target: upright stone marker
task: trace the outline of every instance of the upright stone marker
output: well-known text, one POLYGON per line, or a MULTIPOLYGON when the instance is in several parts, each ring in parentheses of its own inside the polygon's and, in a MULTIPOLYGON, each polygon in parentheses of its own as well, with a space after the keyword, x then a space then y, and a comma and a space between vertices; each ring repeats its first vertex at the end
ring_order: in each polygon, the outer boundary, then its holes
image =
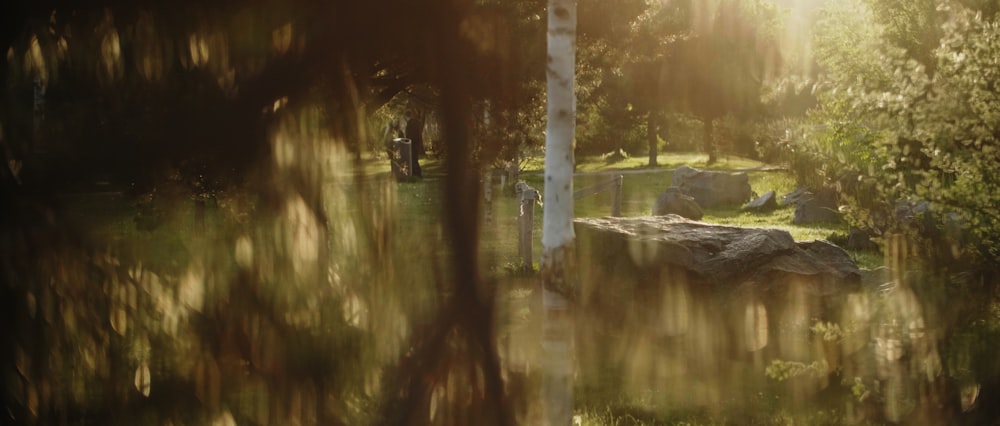
POLYGON ((534 208, 540 197, 536 189, 525 186, 521 193, 519 223, 519 254, 523 264, 523 269, 527 271, 533 270, 533 256, 532 251, 533 235, 532 237, 534 208))

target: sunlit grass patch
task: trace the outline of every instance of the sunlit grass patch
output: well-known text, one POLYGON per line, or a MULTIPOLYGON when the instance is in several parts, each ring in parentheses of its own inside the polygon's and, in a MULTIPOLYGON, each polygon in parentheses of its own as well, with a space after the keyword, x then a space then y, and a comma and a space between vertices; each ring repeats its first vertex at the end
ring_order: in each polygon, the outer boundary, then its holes
MULTIPOLYGON (((763 162, 736 156, 728 156, 722 157, 713 165, 707 167, 708 154, 690 152, 668 152, 657 155, 657 166, 652 168, 648 167, 648 156, 634 156, 614 162, 610 162, 601 156, 577 157, 576 172, 594 172, 612 170, 665 169, 673 169, 685 165, 697 168, 718 170, 752 169, 766 166, 763 162)), ((532 167, 528 170, 541 170, 543 163, 528 162, 532 167)))
MULTIPOLYGON (((710 209, 705 212, 704 222, 731 226, 782 229, 789 232, 795 241, 825 240, 835 233, 845 234, 849 229, 847 223, 825 223, 802 225, 793 224, 794 206, 781 206, 774 211, 763 213, 751 213, 736 207, 721 209, 710 209)), ((504 191, 496 184, 493 193, 493 225, 484 231, 483 247, 491 251, 495 260, 504 263, 518 263, 517 246, 519 202, 509 187, 504 191)), ((647 216, 651 214, 656 198, 671 185, 672 171, 668 168, 623 172, 622 199, 622 215, 626 217, 647 216)), ((778 197, 795 189, 795 180, 791 174, 781 170, 765 169, 747 171, 753 192, 759 195, 774 189, 778 197)), ((598 194, 575 201, 575 217, 602 217, 611 215, 611 192, 603 192, 598 194)), ((611 179, 617 174, 612 170, 604 170, 608 173, 579 173, 574 178, 574 189, 579 190, 611 179)), ((541 240, 543 207, 536 206, 533 227, 533 254, 537 262, 542 250, 541 240)), ((877 253, 852 253, 852 257, 859 261, 860 266, 869 268, 881 265, 881 256, 877 253)), ((527 183, 540 191, 544 191, 542 173, 526 173, 521 176, 527 183)), ((421 201, 415 201, 419 210, 426 208, 421 201)), ((419 182, 401 186, 402 192, 419 182)))
MULTIPOLYGON (((657 155, 657 167, 648 167, 648 156, 634 156, 618 161, 609 161, 601 156, 584 156, 576 157, 575 173, 586 173, 622 171, 659 171, 665 169, 673 169, 685 165, 701 169, 720 170, 744 170, 763 169, 769 167, 767 164, 754 160, 737 156, 721 156, 716 163, 710 166, 707 165, 707 154, 692 152, 668 152, 657 155)), ((363 155, 359 162, 361 173, 365 175, 376 175, 390 173, 390 162, 383 153, 369 153, 363 155)), ((420 160, 424 176, 444 174, 445 159, 437 156, 424 156, 420 160)), ((544 169, 544 155, 537 155, 522 160, 520 165, 522 173, 531 174, 541 173, 544 169)))
POLYGON ((670 152, 658 155, 658 162, 662 167, 673 168, 685 165, 697 168, 716 170, 727 170, 750 169, 763 167, 767 165, 758 161, 733 155, 727 155, 719 157, 716 163, 707 166, 708 159, 708 155, 703 153, 681 152, 678 153, 670 152))
MULTIPOLYGON (((329 270, 338 276, 335 288, 344 303, 327 312, 287 301, 293 323, 310 324, 342 318, 352 327, 376 330, 367 318, 386 318, 404 324, 400 318, 418 318, 437 307, 440 295, 434 282, 448 282, 450 246, 447 239, 443 189, 446 176, 434 175, 412 182, 396 183, 388 177, 330 182, 325 211, 331 219, 329 227, 334 263, 329 270), (384 213, 388 217, 378 229, 386 231, 384 240, 376 240, 387 253, 376 265, 355 265, 346 230, 365 231, 360 223, 384 213), (387 288, 406 289, 405 296, 385 298, 387 288), (386 189, 386 193, 365 189, 366 185, 386 189)), ((195 203, 185 197, 153 206, 162 210, 162 222, 153 230, 138 230, 135 222, 138 206, 128 199, 113 201, 84 197, 73 202, 82 226, 91 228, 103 240, 122 240, 120 251, 129 253, 184 294, 186 284, 205 282, 205 302, 197 292, 197 304, 179 296, 177 306, 210 306, 212 290, 221 295, 221 283, 236 282, 238 269, 226 266, 229 262, 245 269, 254 263, 252 250, 240 263, 240 241, 257 242, 257 254, 278 242, 268 232, 273 226, 234 223, 225 200, 209 204, 199 225, 195 215, 195 203)), ((480 264, 498 286, 498 294, 510 303, 498 312, 497 336, 512 336, 520 349, 538 342, 537 318, 541 312, 536 275, 519 273, 517 215, 521 205, 510 187, 502 188, 494 182, 492 223, 482 229, 480 264)), ((650 400, 624 399, 614 385, 597 382, 602 392, 578 400, 578 425, 687 424, 732 424, 732 419, 745 420, 742 412, 703 410, 662 406, 665 401, 674 401, 678 387, 654 395, 650 400)), ((751 214, 734 208, 708 211, 704 221, 737 226, 787 229, 797 241, 826 238, 833 232, 846 232, 846 224, 793 225, 794 208, 785 206, 767 214, 751 214)), ((648 216, 657 196, 670 185, 672 174, 669 170, 645 170, 635 173, 623 173, 623 216, 648 216)), ((789 190, 795 183, 785 171, 748 171, 755 193, 775 189, 780 194, 789 190)), ((292 291, 285 281, 304 282, 286 274, 276 274, 277 279, 259 278, 267 291, 295 300, 312 298, 313 286, 292 291)), ((605 192, 576 201, 576 216, 608 216, 611 211, 611 194, 605 192)), ((540 257, 544 207, 536 206, 532 240, 535 268, 540 257)), ((615 173, 578 174, 573 181, 578 190, 613 178, 615 173)), ((881 257, 872 253, 851 253, 853 259, 868 267, 881 265, 881 257)), ((537 352, 504 352, 505 360, 538 359, 537 352)), ((376 346, 383 359, 398 352, 397 342, 376 346)), ((529 183, 542 191, 543 177, 537 173, 523 175, 529 183)), ((284 223, 257 211, 253 221, 284 223)), ((271 255, 294 255, 294 251, 283 253, 279 245, 271 255)), ((389 337, 392 342, 403 341, 403 333, 389 337)), ((750 403, 737 401, 737 411, 750 403)), ((803 417, 789 417, 792 424, 803 417)), ((461 214, 484 214, 480 210, 461 214)), ((295 355, 310 355, 309 349, 295 355)), ((406 330, 393 324, 393 330, 406 330)))
POLYGON ((885 260, 882 253, 873 251, 848 251, 851 258, 860 268, 869 269, 874 269, 885 265, 885 260))
POLYGON ((703 219, 706 222, 732 226, 762 228, 774 228, 788 231, 796 241, 804 241, 820 239, 827 239, 833 232, 846 232, 847 224, 826 223, 803 225, 796 225, 792 223, 795 209, 791 206, 785 206, 768 213, 755 213, 731 209, 723 210, 707 210, 703 219))
POLYGON ((769 191, 774 190, 779 198, 783 195, 791 192, 796 189, 796 183, 794 177, 787 172, 778 170, 772 170, 770 171, 755 171, 749 173, 749 178, 752 191, 758 195, 762 195, 769 191))
MULTIPOLYGON (((150 232, 136 230, 136 207, 128 200, 110 202, 78 196, 71 203, 78 206, 81 226, 99 235, 94 238, 128 240, 140 250, 165 263, 181 261, 188 256, 187 249, 180 241, 192 240, 184 236, 197 234, 193 224, 193 205, 173 210, 170 217, 164 218, 165 227, 150 232)), ((429 177, 412 182, 396 184, 397 231, 420 234, 415 239, 436 248, 434 241, 443 241, 444 175, 429 173, 429 177)), ((510 184, 505 188, 499 187, 499 180, 494 180, 492 212, 492 223, 482 229, 483 267, 487 270, 504 271, 504 265, 521 265, 518 255, 518 215, 521 207, 510 184)), ((690 153, 684 154, 668 153, 660 156, 663 167, 656 169, 630 170, 623 172, 622 201, 622 216, 629 217, 650 215, 656 199, 671 183, 673 165, 699 163, 704 154, 690 153)), ((768 213, 748 213, 735 208, 706 211, 705 222, 734 226, 784 229, 796 240, 827 239, 833 232, 846 233, 848 225, 841 223, 820 224, 801 226, 792 224, 794 208, 783 207, 768 213)), ((765 169, 747 171, 753 191, 758 195, 774 189, 779 196, 795 189, 794 178, 786 171, 765 169)), ((645 161, 645 157, 607 166, 599 159, 583 159, 580 167, 607 173, 578 173, 574 178, 574 189, 578 190, 607 181, 616 175, 614 167, 645 161)), ((612 196, 610 190, 575 201, 575 217, 608 217, 612 210, 612 196)), ((543 249, 541 242, 544 207, 536 205, 533 227, 533 264, 537 264, 543 249)), ((882 265, 879 253, 851 253, 862 266, 871 267, 882 265)), ((542 173, 522 173, 523 181, 544 192, 542 173)), ((362 160, 369 167, 365 173, 384 167, 388 174, 387 160, 367 157, 362 160)), ((720 164, 760 167, 756 162, 731 157, 720 164)), ((433 171, 444 163, 432 158, 425 161, 425 170, 433 171)), ((207 225, 211 229, 219 218, 208 208, 207 225)))

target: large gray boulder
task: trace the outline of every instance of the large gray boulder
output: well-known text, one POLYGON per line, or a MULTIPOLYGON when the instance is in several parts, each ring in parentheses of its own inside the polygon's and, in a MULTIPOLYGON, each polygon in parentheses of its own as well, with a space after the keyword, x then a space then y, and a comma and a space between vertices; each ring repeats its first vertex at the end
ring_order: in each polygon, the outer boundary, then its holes
POLYGON ((695 202, 694 198, 682 193, 679 188, 674 187, 670 187, 661 194, 657 199, 654 205, 652 213, 655 216, 674 214, 693 220, 699 220, 703 217, 703 213, 699 205, 695 202))
POLYGON ((682 192, 694 198, 699 205, 704 208, 711 208, 740 206, 752 198, 752 192, 749 183, 749 176, 745 173, 733 173, 714 171, 705 171, 685 166, 681 166, 673 173, 672 186, 680 188, 682 192))
MULTIPOLYGON (((675 214, 657 217, 587 218, 575 220, 579 271, 578 305, 595 333, 613 334, 639 332, 634 327, 649 327, 648 333, 669 335, 676 330, 662 328, 665 322, 686 321, 678 311, 711 312, 718 323, 718 333, 744 333, 747 311, 767 313, 771 342, 781 342, 780 319, 802 322, 801 336, 809 336, 808 327, 815 321, 840 322, 843 302, 849 293, 861 290, 861 271, 844 250, 826 241, 797 242, 784 230, 722 226, 687 220, 675 214)), ((779 343, 767 346, 765 336, 751 351, 770 346, 775 355, 786 353, 779 343)), ((740 346, 740 339, 725 343, 740 346)))
MULTIPOLYGON (((603 218, 587 218, 574 221, 579 246, 597 250, 598 257, 581 262, 604 262, 599 253, 606 253, 612 256, 627 256, 626 260, 638 274, 647 269, 658 269, 666 265, 683 268, 704 285, 712 287, 731 287, 747 282, 773 282, 776 276, 795 275, 814 278, 816 282, 831 284, 857 284, 860 277, 858 268, 846 251, 826 241, 795 242, 787 231, 776 229, 744 228, 710 224, 688 220, 674 214, 656 217, 603 218)), ((827 285, 812 288, 817 294, 826 293, 827 285)))
MULTIPOLYGON (((576 294, 577 348, 582 382, 609 386, 605 375, 588 375, 594 371, 610 371, 623 377, 623 393, 635 384, 646 385, 668 376, 679 383, 699 382, 709 394, 722 394, 737 386, 768 386, 763 379, 755 385, 744 381, 745 366, 773 359, 794 360, 824 359, 824 338, 809 329, 818 323, 847 323, 854 319, 842 316, 853 292, 860 291, 860 270, 844 250, 824 241, 798 243, 784 230, 730 227, 691 221, 675 215, 653 217, 576 219, 579 288, 576 294)), ((803 394, 822 389, 824 377, 799 379, 797 391, 803 394)))

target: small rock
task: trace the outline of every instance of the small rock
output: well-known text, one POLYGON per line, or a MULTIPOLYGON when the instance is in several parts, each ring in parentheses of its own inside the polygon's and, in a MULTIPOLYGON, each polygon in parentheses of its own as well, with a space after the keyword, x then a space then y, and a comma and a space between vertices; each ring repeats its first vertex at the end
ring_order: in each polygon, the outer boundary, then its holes
POLYGON ((804 224, 826 222, 839 222, 841 219, 837 204, 836 193, 832 190, 828 189, 824 189, 798 198, 797 205, 793 220, 793 224, 804 224))
POLYGON ((800 188, 782 196, 782 201, 784 205, 797 205, 806 198, 810 197, 814 194, 811 191, 805 188, 800 188))
POLYGON ((766 212, 774 210, 778 207, 776 199, 776 192, 772 190, 746 204, 743 208, 748 211, 757 212, 766 212))
POLYGON ((657 199, 652 212, 653 216, 660 216, 670 214, 675 214, 693 220, 699 220, 703 217, 703 213, 700 207, 693 197, 683 194, 679 188, 675 187, 670 187, 661 194, 657 199))

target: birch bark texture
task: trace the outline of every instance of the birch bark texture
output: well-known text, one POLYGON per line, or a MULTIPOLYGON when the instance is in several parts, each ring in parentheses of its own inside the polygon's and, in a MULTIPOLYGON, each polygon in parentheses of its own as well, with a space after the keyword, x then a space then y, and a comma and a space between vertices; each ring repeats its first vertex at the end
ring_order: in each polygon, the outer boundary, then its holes
POLYGON ((543 353, 542 407, 544 424, 551 426, 571 425, 573 420, 573 390, 572 382, 574 367, 572 293, 575 286, 575 237, 572 224, 574 207, 573 183, 575 123, 576 113, 575 82, 576 0, 548 0, 547 61, 547 110, 542 255, 540 266, 542 279, 543 315, 542 345, 543 353))

